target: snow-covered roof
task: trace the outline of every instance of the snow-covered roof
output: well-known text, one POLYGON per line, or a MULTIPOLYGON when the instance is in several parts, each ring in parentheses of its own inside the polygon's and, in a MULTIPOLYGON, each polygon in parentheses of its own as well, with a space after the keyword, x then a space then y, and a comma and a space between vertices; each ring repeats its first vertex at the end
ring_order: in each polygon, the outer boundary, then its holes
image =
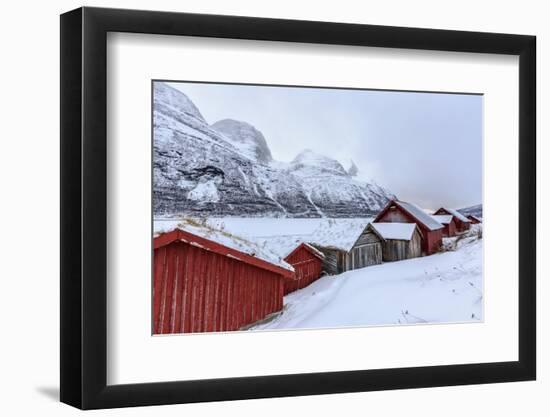
POLYGON ((323 253, 316 248, 310 244, 306 242, 304 242, 304 245, 320 258, 325 258, 325 257, 324 253, 323 253))
POLYGON ((308 242, 314 245, 324 247, 342 250, 347 252, 352 249, 359 237, 368 225, 372 219, 366 218, 361 219, 328 219, 320 224, 311 235, 308 242))
POLYGON ((442 224, 447 224, 451 223, 453 215, 432 215, 431 217, 435 219, 437 221, 442 224))
POLYGON ((281 236, 276 236, 252 238, 254 242, 258 243, 261 246, 278 255, 282 259, 284 259, 303 243, 305 246, 319 257, 324 258, 324 254, 309 244, 302 238, 294 236, 290 236, 280 235, 281 236))
POLYGON ((443 210, 449 213, 459 219, 460 221, 468 223, 470 220, 468 218, 458 211, 454 209, 450 209, 445 207, 442 207, 443 210))
POLYGON ((213 228, 212 226, 197 220, 189 219, 175 221, 154 221, 154 236, 156 237, 162 233, 166 233, 178 229, 208 240, 215 242, 228 248, 233 249, 272 264, 291 271, 294 271, 293 267, 286 262, 279 254, 271 250, 267 246, 249 240, 223 230, 213 228))
POLYGON ((437 230, 443 228, 442 224, 435 220, 421 208, 416 205, 412 203, 395 200, 396 204, 415 218, 430 230, 437 230))
POLYGON ((412 237, 417 226, 415 223, 386 223, 383 222, 379 223, 371 223, 374 228, 384 240, 411 240, 412 237))

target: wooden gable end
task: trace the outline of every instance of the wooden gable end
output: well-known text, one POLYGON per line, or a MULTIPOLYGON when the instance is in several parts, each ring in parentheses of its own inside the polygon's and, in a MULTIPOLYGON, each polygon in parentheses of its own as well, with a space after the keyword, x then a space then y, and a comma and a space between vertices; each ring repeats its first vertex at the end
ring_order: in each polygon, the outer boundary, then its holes
POLYGON ((382 241, 382 240, 379 236, 379 235, 375 233, 371 226, 365 228, 365 229, 361 234, 355 243, 353 247, 363 246, 364 245, 383 242, 382 241))

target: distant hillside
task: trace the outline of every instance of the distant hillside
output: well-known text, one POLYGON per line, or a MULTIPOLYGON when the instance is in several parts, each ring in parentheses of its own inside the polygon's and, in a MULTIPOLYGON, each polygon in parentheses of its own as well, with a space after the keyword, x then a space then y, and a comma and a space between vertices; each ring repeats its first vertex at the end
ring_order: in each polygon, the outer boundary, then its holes
POLYGON ((464 208, 457 210, 461 213, 465 215, 473 215, 477 217, 482 218, 483 217, 483 213, 482 204, 477 204, 479 205, 476 205, 464 208))

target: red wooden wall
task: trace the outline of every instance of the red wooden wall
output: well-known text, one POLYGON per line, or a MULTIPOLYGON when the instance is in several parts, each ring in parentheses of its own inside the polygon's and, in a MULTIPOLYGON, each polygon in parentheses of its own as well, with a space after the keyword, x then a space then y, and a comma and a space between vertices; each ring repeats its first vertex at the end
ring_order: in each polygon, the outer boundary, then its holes
POLYGON ((322 267, 322 261, 319 257, 315 255, 303 245, 301 245, 284 259, 284 260, 295 268, 295 280, 285 280, 284 291, 285 295, 305 287, 320 278, 322 267))
POLYGON ((466 231, 470 229, 470 224, 472 224, 468 222, 464 222, 459 220, 457 222, 457 230, 461 232, 462 232, 466 231))
POLYGON ((443 236, 442 229, 435 230, 433 231, 420 228, 424 236, 423 245, 423 250, 428 256, 436 252, 441 248, 442 244, 442 238, 443 236))
POLYGON ((281 310, 283 306, 284 279, 281 275, 246 263, 239 260, 180 241, 176 241, 154 249, 153 316, 153 334, 229 331, 233 331, 264 318, 269 314, 281 310))
POLYGON ((456 235, 456 226, 455 219, 454 216, 450 223, 446 224, 443 224, 444 228, 443 229, 443 236, 448 237, 452 237, 456 235))

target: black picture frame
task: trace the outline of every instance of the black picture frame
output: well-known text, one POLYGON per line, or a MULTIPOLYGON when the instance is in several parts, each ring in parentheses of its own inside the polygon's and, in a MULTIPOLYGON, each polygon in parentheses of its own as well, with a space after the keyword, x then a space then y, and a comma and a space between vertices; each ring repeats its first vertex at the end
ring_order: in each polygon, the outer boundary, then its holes
POLYGON ((61 15, 61 253, 61 401, 82 409, 90 409, 337 393, 534 380, 536 376, 536 118, 536 38, 532 36, 274 19, 96 8, 84 7, 61 15), (107 122, 106 99, 107 92, 106 51, 108 32, 120 32, 328 44, 517 55, 519 62, 519 361, 506 362, 299 374, 120 385, 107 386, 106 240, 107 236, 107 122))

